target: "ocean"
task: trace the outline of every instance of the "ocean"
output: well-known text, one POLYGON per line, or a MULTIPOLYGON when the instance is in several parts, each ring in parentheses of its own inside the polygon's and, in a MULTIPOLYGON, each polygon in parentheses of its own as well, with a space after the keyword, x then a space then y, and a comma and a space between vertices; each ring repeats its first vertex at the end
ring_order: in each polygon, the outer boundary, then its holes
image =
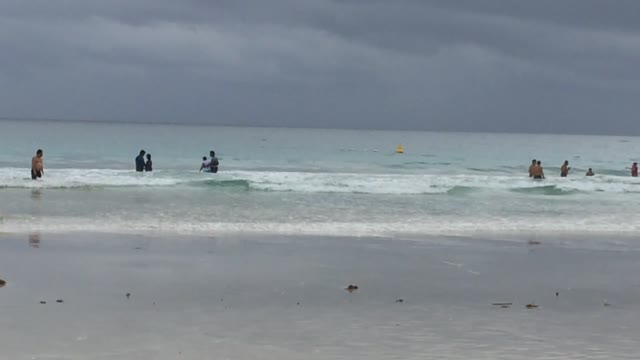
POLYGON ((136 234, 187 234, 211 236, 230 233, 295 234, 340 236, 509 235, 541 236, 546 235, 634 235, 640 228, 640 179, 630 177, 630 165, 640 157, 640 138, 628 136, 543 135, 354 130, 297 129, 43 121, 0 121, 0 232, 19 233, 102 232, 136 234), (41 181, 30 180, 30 160, 38 147, 44 150, 45 175, 41 181), (151 173, 135 173, 133 160, 142 148, 152 155, 155 170, 151 173), (220 161, 219 174, 199 173, 201 158, 214 149, 220 161), (532 158, 541 159, 548 179, 541 181, 529 180, 527 169, 532 158), (559 166, 567 159, 572 169, 568 178, 559 177, 559 166), (404 145, 404 155, 394 152, 398 144, 404 145), (597 176, 583 176, 590 166, 597 176))

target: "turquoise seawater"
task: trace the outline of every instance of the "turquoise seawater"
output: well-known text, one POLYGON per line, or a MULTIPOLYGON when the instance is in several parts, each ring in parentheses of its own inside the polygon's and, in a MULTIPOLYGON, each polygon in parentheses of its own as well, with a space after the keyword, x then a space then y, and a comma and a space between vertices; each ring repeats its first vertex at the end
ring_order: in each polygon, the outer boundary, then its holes
POLYGON ((177 233, 207 235, 238 232, 337 235, 471 235, 481 233, 611 233, 632 235, 640 229, 640 179, 629 177, 629 166, 640 157, 640 137, 411 132, 350 130, 294 129, 66 122, 0 121, 0 232, 60 232, 83 231, 138 233, 177 233), (45 177, 39 182, 29 179, 30 160, 38 147, 44 150, 45 177), (213 148, 221 161, 219 174, 198 173, 201 159, 213 148), (135 173, 134 158, 142 148, 153 156, 154 173, 135 173), (529 180, 527 170, 531 158, 541 159, 548 178, 544 181, 529 180), (568 159, 572 168, 569 178, 559 178, 559 166, 568 159), (597 175, 590 178, 583 176, 590 166, 597 175), (394 153, 398 144, 404 145, 405 154, 394 153))

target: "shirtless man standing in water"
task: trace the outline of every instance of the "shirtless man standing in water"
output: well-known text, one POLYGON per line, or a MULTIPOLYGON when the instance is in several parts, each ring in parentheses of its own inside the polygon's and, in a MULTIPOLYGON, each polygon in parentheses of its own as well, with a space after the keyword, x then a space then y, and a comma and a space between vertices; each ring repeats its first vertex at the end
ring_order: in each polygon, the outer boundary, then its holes
POLYGON ((541 161, 537 161, 536 165, 532 170, 532 175, 533 179, 543 179, 545 178, 543 169, 541 165, 541 161))
POLYGON ((533 177, 533 169, 535 168, 536 164, 536 159, 533 159, 531 164, 529 168, 529 177, 533 177))
POLYGON ((42 159, 43 155, 43 151, 40 149, 38 149, 35 156, 32 159, 31 176, 33 180, 36 180, 37 178, 41 178, 44 172, 43 165, 43 161, 42 159))

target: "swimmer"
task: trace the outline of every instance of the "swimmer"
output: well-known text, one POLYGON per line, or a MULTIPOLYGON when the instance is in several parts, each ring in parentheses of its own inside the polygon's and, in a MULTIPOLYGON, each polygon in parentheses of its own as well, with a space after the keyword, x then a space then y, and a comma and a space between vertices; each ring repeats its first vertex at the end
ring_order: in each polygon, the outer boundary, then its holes
POLYGON ((208 161, 206 156, 205 155, 202 159, 202 163, 199 171, 203 171, 203 168, 206 172, 206 169, 210 169, 210 161, 208 161))
POLYGON ((561 172, 560 176, 563 177, 567 177, 568 173, 571 168, 567 165, 569 165, 569 163, 566 159, 564 163, 561 167, 561 172))
POLYGON ((32 159, 31 176, 33 180, 36 180, 37 178, 41 178, 44 173, 43 164, 43 150, 39 149, 38 149, 35 156, 32 159))
POLYGON ((592 169, 593 168, 589 168, 586 174, 586 176, 593 176, 595 175, 592 169))
POLYGON ((147 161, 145 163, 145 171, 148 172, 152 172, 153 170, 152 165, 151 154, 146 154, 147 161))
POLYGON ((536 165, 532 170, 532 178, 538 180, 545 179, 543 168, 541 165, 541 161, 537 161, 536 165))
POLYGON ((140 150, 140 151, 139 155, 135 158, 136 171, 139 172, 143 172, 145 167, 144 155, 147 153, 143 150, 140 150))
POLYGON ((529 177, 533 177, 533 169, 536 165, 536 159, 533 159, 531 165, 529 167, 529 177))
POLYGON ((634 177, 638 177, 638 166, 637 162, 634 162, 631 168, 631 176, 634 177))

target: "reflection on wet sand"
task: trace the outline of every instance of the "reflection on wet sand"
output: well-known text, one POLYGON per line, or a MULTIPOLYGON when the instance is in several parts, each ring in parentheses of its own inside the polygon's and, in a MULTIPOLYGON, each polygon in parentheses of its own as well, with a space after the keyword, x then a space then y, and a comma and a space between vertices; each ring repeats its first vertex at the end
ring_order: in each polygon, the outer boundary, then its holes
POLYGON ((31 198, 34 200, 40 200, 42 196, 42 191, 39 189, 32 189, 31 194, 31 198))
POLYGON ((29 235, 28 240, 29 246, 35 248, 39 248, 40 246, 41 239, 40 234, 34 233, 29 235))

